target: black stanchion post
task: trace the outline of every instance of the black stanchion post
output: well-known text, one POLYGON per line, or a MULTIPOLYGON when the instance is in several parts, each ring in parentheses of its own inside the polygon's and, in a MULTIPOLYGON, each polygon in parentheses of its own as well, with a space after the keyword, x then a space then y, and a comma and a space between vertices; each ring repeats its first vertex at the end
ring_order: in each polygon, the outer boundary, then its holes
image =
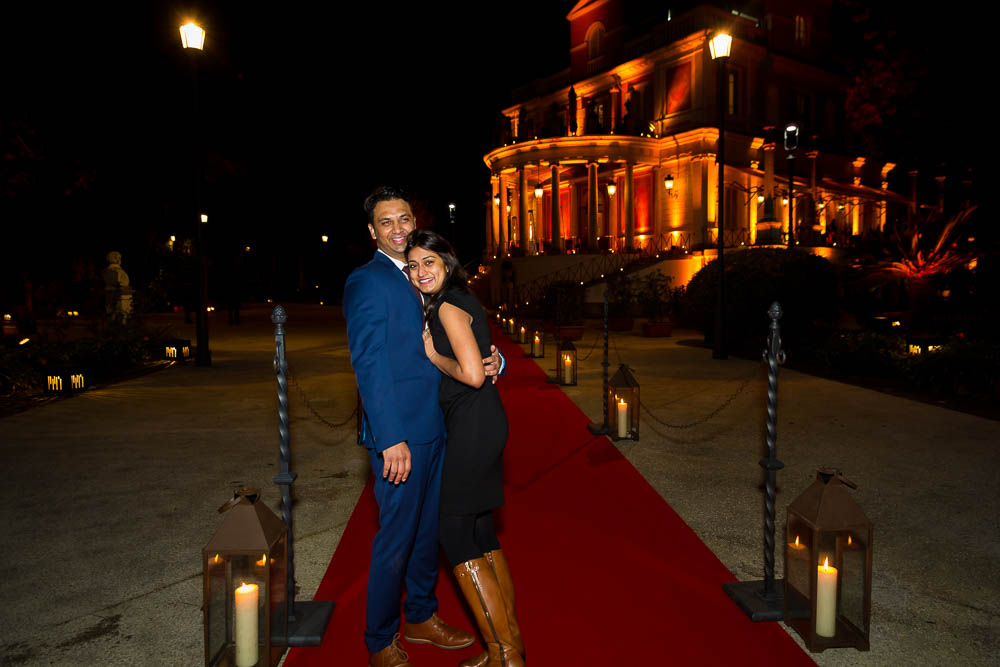
POLYGON ((288 637, 272 638, 272 642, 282 641, 288 646, 318 646, 321 642, 335 605, 334 601, 321 601, 295 602, 293 529, 291 485, 298 476, 290 470, 290 438, 289 425, 287 367, 284 338, 285 334, 284 325, 287 320, 285 309, 280 305, 276 305, 272 313, 271 320, 275 325, 275 356, 274 363, 278 387, 279 440, 280 472, 273 481, 281 487, 282 504, 281 513, 288 530, 287 547, 287 580, 286 607, 288 619, 288 637))
POLYGON ((600 424, 589 424, 588 428, 590 432, 596 435, 606 435, 610 434, 609 422, 608 387, 609 375, 608 376, 609 360, 609 351, 608 347, 609 339, 609 308, 608 291, 606 288, 603 293, 603 341, 602 380, 603 422, 600 424))
POLYGON ((767 441, 768 456, 758 462, 766 472, 764 519, 764 581, 732 582, 723 584, 723 589, 753 621, 777 621, 783 619, 783 583, 774 577, 775 506, 776 498, 776 472, 784 466, 776 455, 776 441, 778 373, 778 366, 784 363, 785 354, 781 347, 779 320, 783 311, 776 301, 767 312, 771 320, 767 348, 763 356, 768 368, 767 411, 767 441))

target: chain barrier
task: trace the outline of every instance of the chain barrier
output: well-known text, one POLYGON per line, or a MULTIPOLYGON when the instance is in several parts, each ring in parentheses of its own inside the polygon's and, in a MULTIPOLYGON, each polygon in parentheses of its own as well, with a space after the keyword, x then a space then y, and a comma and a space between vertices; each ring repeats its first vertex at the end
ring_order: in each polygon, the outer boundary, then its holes
MULTIPOLYGON (((640 408, 651 418, 656 422, 666 427, 676 429, 686 429, 701 425, 709 421, 716 416, 726 408, 740 395, 759 372, 759 369, 755 369, 745 378, 744 378, 734 393, 727 398, 716 408, 709 413, 704 417, 688 423, 678 424, 671 423, 659 418, 640 400, 640 408)), ((615 351, 619 364, 624 364, 619 351, 615 342, 614 337, 609 335, 609 338, 615 351)))
POLYGON ((595 349, 598 342, 602 337, 602 333, 598 332, 597 336, 595 338, 594 342, 591 347, 587 354, 581 357, 578 353, 578 361, 584 361, 590 357, 595 349))
POLYGON ((287 376, 291 383, 296 389, 300 398, 303 403, 318 421, 332 429, 337 429, 347 425, 357 415, 357 405, 346 419, 338 423, 332 423, 318 413, 306 396, 303 390, 296 380, 297 376, 291 364, 288 364, 287 376))

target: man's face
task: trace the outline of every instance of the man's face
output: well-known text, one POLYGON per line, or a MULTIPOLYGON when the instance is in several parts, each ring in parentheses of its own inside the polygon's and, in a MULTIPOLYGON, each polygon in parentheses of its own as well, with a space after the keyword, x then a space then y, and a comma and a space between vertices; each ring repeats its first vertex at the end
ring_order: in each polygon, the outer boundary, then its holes
POLYGON ((378 248, 391 257, 405 261, 404 253, 407 235, 414 229, 415 224, 412 212, 408 203, 400 199, 393 199, 385 201, 378 202, 375 207, 373 216, 374 222, 369 224, 369 228, 372 238, 376 240, 378 248))

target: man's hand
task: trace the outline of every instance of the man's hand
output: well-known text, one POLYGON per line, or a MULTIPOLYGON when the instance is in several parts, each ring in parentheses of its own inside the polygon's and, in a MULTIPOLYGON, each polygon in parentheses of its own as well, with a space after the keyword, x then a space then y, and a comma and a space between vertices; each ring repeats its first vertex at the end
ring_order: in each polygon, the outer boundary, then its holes
POLYGON ((497 376, 499 372, 501 364, 500 356, 495 345, 491 345, 491 356, 483 359, 485 374, 488 377, 492 377, 492 381, 495 385, 497 381, 497 376))
POLYGON ((402 482, 406 482, 411 471, 411 453, 405 440, 383 450, 382 455, 384 463, 383 470, 383 478, 394 484, 398 484, 402 482))

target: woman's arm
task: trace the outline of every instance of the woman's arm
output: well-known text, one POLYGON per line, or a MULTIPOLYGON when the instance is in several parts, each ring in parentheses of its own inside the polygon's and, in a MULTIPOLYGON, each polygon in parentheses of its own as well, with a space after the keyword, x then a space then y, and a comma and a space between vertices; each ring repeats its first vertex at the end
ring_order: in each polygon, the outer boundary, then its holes
POLYGON ((434 348, 429 332, 424 332, 425 350, 431 362, 443 373, 463 383, 476 388, 480 387, 486 379, 482 358, 471 327, 472 316, 450 303, 443 302, 438 306, 437 315, 447 335, 456 359, 452 359, 438 354, 434 348))

